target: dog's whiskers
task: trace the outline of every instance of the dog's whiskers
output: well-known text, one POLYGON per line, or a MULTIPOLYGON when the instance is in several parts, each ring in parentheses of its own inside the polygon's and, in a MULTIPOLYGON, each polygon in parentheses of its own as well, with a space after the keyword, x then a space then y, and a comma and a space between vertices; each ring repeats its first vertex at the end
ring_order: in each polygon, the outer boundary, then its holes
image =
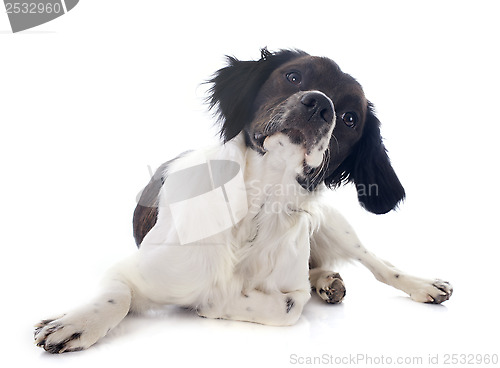
POLYGON ((334 134, 332 134, 332 138, 335 140, 337 149, 337 154, 341 153, 340 152, 340 145, 338 140, 334 134))
POLYGON ((281 111, 277 111, 264 126, 263 133, 265 134, 270 132, 274 132, 279 125, 281 124, 284 114, 285 113, 281 111))
POLYGON ((305 188, 309 190, 313 189, 323 180, 330 162, 330 151, 328 147, 323 154, 322 160, 319 166, 310 170, 307 174, 307 176, 305 188))
POLYGON ((318 182, 322 180, 326 172, 326 168, 328 167, 330 160, 329 148, 327 148, 323 154, 323 159, 320 165, 316 168, 313 176, 312 179, 314 181, 318 180, 318 182))

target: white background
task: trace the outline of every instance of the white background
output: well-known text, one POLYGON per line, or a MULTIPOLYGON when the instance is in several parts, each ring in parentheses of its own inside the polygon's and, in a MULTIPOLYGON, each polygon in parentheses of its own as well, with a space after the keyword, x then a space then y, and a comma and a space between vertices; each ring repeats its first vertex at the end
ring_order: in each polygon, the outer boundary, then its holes
POLYGON ((498 350, 498 221, 499 95, 498 10, 494 1, 461 2, 343 1, 175 1, 82 0, 71 12, 49 23, 18 34, 11 34, 6 14, 0 13, 1 234, 2 326, 0 345, 2 366, 100 367, 110 363, 125 366, 204 366, 214 362, 222 366, 290 366, 294 356, 367 354, 376 357, 436 357, 444 364, 445 354, 495 354, 498 350), (440 306, 413 303, 402 293, 377 282, 361 265, 340 268, 348 290, 343 305, 326 306, 313 297, 296 326, 279 328, 247 323, 200 319, 192 312, 170 307, 160 314, 130 317, 89 351, 52 356, 32 345, 32 325, 41 319, 61 313, 90 297, 103 272, 116 261, 134 251, 131 222, 136 194, 149 180, 148 164, 153 168, 181 152, 210 143, 218 131, 203 102, 206 87, 200 84, 223 65, 226 53, 244 60, 259 58, 259 48, 266 46, 271 50, 294 47, 315 55, 328 56, 361 82, 369 99, 375 104, 392 162, 407 191, 407 200, 398 211, 380 217, 365 212, 357 205, 354 187, 345 187, 330 198, 352 222, 368 249, 413 274, 448 279, 456 288, 451 300, 440 306))

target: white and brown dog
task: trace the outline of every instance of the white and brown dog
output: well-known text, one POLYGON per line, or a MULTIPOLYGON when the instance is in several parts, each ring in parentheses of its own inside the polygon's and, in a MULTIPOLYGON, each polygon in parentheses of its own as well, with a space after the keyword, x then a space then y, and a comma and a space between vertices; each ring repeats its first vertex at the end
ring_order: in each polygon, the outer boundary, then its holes
POLYGON ((424 279, 408 275, 366 250, 344 218, 323 199, 323 192, 347 182, 357 185, 359 201, 364 208, 373 213, 382 214, 394 209, 406 194, 391 165, 381 138, 378 120, 360 85, 328 58, 314 57, 298 50, 283 50, 272 54, 264 48, 259 61, 241 61, 230 57, 228 66, 218 71, 211 81, 209 104, 219 113, 223 144, 203 150, 187 152, 161 166, 142 193, 134 215, 134 234, 139 250, 131 257, 113 267, 105 279, 101 293, 87 305, 54 319, 44 320, 36 326, 35 339, 37 344, 52 354, 86 349, 109 332, 131 311, 141 311, 161 305, 172 304, 191 307, 201 316, 254 322, 271 325, 291 325, 297 321, 313 290, 328 303, 339 303, 346 294, 342 278, 333 271, 339 260, 354 259, 365 265, 378 280, 401 290, 417 302, 440 303, 451 297, 452 289, 449 283, 439 280, 424 279))

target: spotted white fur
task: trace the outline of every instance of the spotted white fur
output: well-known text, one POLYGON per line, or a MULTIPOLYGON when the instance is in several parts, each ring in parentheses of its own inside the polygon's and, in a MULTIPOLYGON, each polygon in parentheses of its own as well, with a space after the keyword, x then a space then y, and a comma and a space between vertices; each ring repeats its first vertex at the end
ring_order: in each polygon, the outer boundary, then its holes
POLYGON ((159 305, 172 304, 193 307, 200 316, 253 322, 271 325, 290 325, 296 322, 310 297, 311 285, 327 302, 338 302, 331 289, 341 285, 341 280, 332 271, 339 261, 353 259, 362 263, 381 281, 402 290, 418 302, 440 302, 447 299, 452 291, 450 284, 441 281, 420 279, 406 274, 378 258, 364 248, 351 227, 339 213, 321 200, 325 187, 319 187, 315 192, 308 192, 299 185, 296 178, 303 168, 305 150, 290 142, 286 135, 279 133, 266 138, 266 154, 262 155, 246 147, 242 134, 221 147, 190 153, 177 160, 169 171, 187 167, 201 160, 226 159, 240 163, 247 186, 248 214, 234 227, 202 241, 184 245, 178 243, 169 213, 163 209, 160 193, 160 209, 157 222, 144 239, 138 252, 111 269, 104 280, 102 292, 91 302, 60 317, 44 320, 36 326, 35 339, 37 344, 53 354, 84 349, 94 344, 114 327, 131 311, 143 311, 159 305), (285 191, 272 188, 287 188, 285 191))

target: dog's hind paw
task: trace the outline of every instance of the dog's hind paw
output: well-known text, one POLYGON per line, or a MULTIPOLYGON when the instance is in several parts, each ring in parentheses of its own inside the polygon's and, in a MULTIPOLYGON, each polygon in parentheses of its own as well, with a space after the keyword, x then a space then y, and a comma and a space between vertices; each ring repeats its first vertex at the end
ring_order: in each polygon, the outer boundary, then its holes
POLYGON ((314 288, 319 296, 325 301, 331 304, 338 304, 342 301, 346 294, 346 289, 343 281, 339 274, 330 272, 326 272, 320 276, 314 286, 314 288))

